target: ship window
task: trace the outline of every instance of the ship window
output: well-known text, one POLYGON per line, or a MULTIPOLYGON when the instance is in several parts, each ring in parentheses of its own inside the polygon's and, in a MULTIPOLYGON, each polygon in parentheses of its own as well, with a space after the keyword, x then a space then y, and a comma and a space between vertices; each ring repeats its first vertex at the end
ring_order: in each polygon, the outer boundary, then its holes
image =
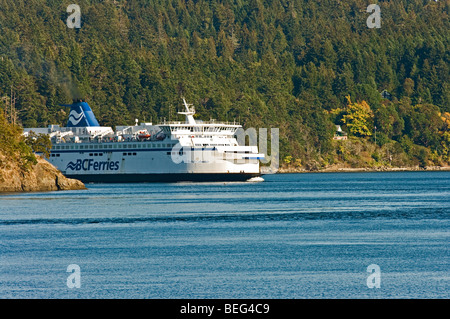
POLYGON ((128 153, 123 153, 123 156, 126 156, 127 154, 128 153))
POLYGON ((95 147, 93 145, 89 145, 89 148, 92 149, 95 147))
POLYGON ((128 156, 131 156, 132 154, 133 153, 128 153, 128 156))
POLYGON ((60 157, 60 154, 56 154, 56 157, 60 157))
POLYGON ((136 156, 137 154, 138 153, 133 153, 133 156, 136 156))
POLYGON ((99 156, 103 156, 103 153, 99 153, 99 156))
POLYGON ((93 156, 93 153, 89 153, 89 156, 93 156))
POLYGON ((162 146, 160 144, 156 144, 156 148, 157 146, 158 148, 162 146))
POLYGON ((132 144, 134 145, 131 147, 136 148, 137 148, 137 145, 136 144, 132 144))
POLYGON ((94 156, 98 156, 98 153, 94 153, 94 156))

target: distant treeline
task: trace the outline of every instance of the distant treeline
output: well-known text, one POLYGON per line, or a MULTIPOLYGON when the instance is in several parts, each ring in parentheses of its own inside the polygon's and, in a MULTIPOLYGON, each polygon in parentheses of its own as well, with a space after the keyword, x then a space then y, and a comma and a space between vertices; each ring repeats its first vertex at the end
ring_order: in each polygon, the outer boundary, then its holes
POLYGON ((66 24, 68 2, 52 0, 0 0, 0 98, 7 117, 29 127, 66 123, 68 110, 60 106, 79 96, 87 100, 102 125, 116 125, 133 124, 135 119, 150 121, 183 119, 175 113, 181 108, 181 95, 196 106, 197 116, 202 119, 238 120, 246 127, 280 128, 280 152, 283 163, 314 167, 346 162, 352 165, 411 165, 446 164, 450 159, 450 90, 449 45, 450 37, 449 2, 421 0, 373 1, 381 7, 381 28, 368 28, 366 21, 370 14, 366 10, 370 2, 359 0, 326 0, 320 1, 298 0, 146 0, 76 1, 81 9, 81 28, 70 29, 66 24), (335 125, 340 125, 350 138, 346 141, 334 141, 335 125))

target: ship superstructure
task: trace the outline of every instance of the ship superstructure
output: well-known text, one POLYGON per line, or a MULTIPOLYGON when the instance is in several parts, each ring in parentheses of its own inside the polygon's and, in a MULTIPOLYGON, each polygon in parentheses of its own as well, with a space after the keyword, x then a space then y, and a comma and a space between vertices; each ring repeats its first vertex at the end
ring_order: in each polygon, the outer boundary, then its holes
POLYGON ((67 127, 52 125, 46 128, 24 128, 25 135, 31 131, 48 134, 52 142, 52 148, 48 161, 58 168, 66 177, 78 179, 86 183, 95 182, 166 182, 189 181, 243 181, 260 175, 259 162, 265 155, 258 153, 257 146, 239 145, 235 135, 242 126, 238 124, 211 121, 205 122, 194 119, 195 109, 183 99, 185 111, 177 113, 185 115, 185 122, 164 122, 160 124, 142 123, 129 126, 117 126, 115 130, 110 127, 100 126, 88 104, 80 100, 66 106, 71 106, 67 127))

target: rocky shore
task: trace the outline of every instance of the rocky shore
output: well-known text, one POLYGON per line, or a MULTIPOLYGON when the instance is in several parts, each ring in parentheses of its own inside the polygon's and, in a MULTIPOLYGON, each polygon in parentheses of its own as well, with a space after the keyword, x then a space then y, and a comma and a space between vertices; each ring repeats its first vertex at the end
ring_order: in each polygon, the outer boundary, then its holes
POLYGON ((41 157, 37 156, 38 163, 32 167, 30 171, 26 172, 22 172, 15 163, 9 163, 6 167, 0 168, 0 193, 13 192, 55 191, 58 190, 76 190, 87 189, 81 181, 67 178, 56 168, 41 157))

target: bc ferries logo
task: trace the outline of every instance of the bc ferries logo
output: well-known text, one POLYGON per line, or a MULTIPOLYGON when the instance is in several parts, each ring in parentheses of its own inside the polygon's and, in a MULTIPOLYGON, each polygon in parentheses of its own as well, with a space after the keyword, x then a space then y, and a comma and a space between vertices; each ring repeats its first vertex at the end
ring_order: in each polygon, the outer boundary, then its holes
POLYGON ((92 159, 85 159, 83 160, 79 159, 75 162, 69 162, 66 168, 66 170, 70 170, 79 171, 81 170, 86 171, 95 170, 93 171, 106 170, 115 171, 119 169, 119 161, 95 161, 92 159))
POLYGON ((82 111, 79 113, 78 113, 74 110, 72 110, 69 115, 69 119, 68 121, 72 123, 72 125, 76 126, 84 117, 84 113, 82 111))

